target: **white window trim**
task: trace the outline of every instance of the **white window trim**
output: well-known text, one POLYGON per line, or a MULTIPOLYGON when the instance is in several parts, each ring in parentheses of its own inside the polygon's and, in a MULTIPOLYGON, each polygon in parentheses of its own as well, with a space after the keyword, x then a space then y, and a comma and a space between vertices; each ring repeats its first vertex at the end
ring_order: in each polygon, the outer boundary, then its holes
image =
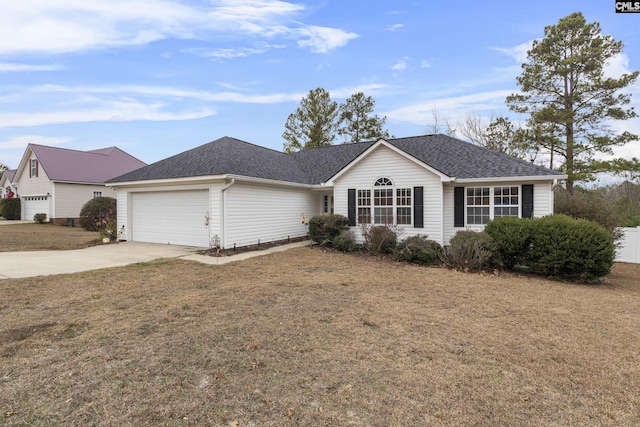
POLYGON ((388 177, 384 176, 376 179, 369 188, 356 188, 356 204, 355 208, 356 216, 356 225, 362 224, 359 220, 359 212, 360 208, 368 208, 370 215, 370 222, 364 224, 373 226, 378 225, 394 225, 406 227, 412 227, 414 219, 413 214, 413 210, 415 202, 415 196, 412 187, 397 187, 394 181, 388 177), (381 208, 392 208, 392 224, 375 223, 375 190, 381 190, 383 189, 392 189, 392 205, 381 205, 376 207, 381 208), (410 216, 409 224, 398 224, 398 218, 397 211, 399 207, 402 208, 409 208, 410 216), (410 195, 411 205, 398 205, 398 190, 407 190, 410 195), (369 196, 370 205, 360 205, 360 191, 370 191, 369 196), (379 182, 383 182, 383 180, 389 183, 385 185, 375 185, 379 182))
POLYGON ((38 176, 38 168, 37 159, 30 159, 30 170, 31 172, 30 177, 34 178, 38 176))
MULTIPOLYGON (((465 187, 464 207, 465 223, 467 227, 483 227, 487 224, 470 224, 468 216, 468 207, 489 207, 489 221, 495 219, 495 207, 514 207, 514 205, 495 205, 494 200, 494 190, 498 187, 502 188, 507 187, 518 187, 518 218, 522 218, 522 190, 520 185, 510 185, 504 184, 502 185, 493 185, 489 186, 485 185, 480 186, 476 185, 465 187), (467 190, 473 188, 489 188, 489 205, 468 205, 467 190)), ((500 217, 506 217, 505 215, 500 217)))

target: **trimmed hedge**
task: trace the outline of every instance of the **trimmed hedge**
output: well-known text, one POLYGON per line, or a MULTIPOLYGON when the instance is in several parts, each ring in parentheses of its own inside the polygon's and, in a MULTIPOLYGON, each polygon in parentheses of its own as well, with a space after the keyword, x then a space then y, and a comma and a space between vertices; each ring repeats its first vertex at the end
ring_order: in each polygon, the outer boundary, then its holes
POLYGON ((1 202, 0 207, 2 210, 2 215, 5 219, 10 220, 20 220, 21 216, 21 202, 19 198, 13 198, 11 199, 2 199, 2 204, 1 202))
POLYGON ((615 259, 614 234, 595 222, 582 219, 574 219, 565 215, 551 215, 536 220, 532 237, 531 261, 530 266, 532 272, 550 276, 575 280, 590 280, 609 275, 615 259))
POLYGON ((88 231, 99 231, 108 224, 112 225, 116 223, 117 206, 117 202, 115 198, 105 197, 97 197, 86 202, 81 209, 79 221, 81 226, 88 231))
POLYGON ((442 246, 437 242, 433 240, 429 240, 427 235, 417 235, 406 238, 399 243, 394 253, 396 257, 396 259, 413 263, 426 265, 439 263, 443 250, 442 246))
POLYGON ((484 231, 492 238, 492 249, 495 263, 499 266, 508 269, 512 269, 519 264, 526 264, 530 256, 533 231, 534 233, 535 220, 525 218, 509 217, 502 217, 490 221, 486 226, 484 231))
POLYGON ((47 214, 45 213, 36 213, 33 218, 34 222, 40 224, 44 224, 46 221, 47 223, 47 214))
POLYGON ((326 215, 318 215, 311 218, 308 223, 310 237, 314 242, 319 243, 332 242, 334 238, 340 235, 343 230, 347 229, 349 222, 348 218, 344 216, 336 214, 330 214, 326 215))

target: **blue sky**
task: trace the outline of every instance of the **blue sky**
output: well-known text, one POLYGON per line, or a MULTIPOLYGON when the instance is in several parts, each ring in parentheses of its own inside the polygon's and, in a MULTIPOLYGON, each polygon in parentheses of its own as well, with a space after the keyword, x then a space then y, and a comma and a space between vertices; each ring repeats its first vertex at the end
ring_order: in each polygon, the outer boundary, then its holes
MULTIPOLYGON (((310 89, 323 86, 338 103, 359 90, 376 99, 376 114, 387 116, 389 132, 398 137, 429 133, 434 111, 452 124, 468 115, 509 115, 503 99, 518 89, 515 80, 532 40, 543 37, 543 28, 574 12, 581 10, 588 22, 599 21, 604 32, 625 43, 625 52, 608 67, 613 75, 640 68, 640 14, 615 14, 613 1, 555 1, 517 2, 495 1, 382 1, 162 0, 115 0, 94 2, 83 0, 25 0, 5 2, 0 7, 0 162, 15 168, 28 142, 85 150, 116 145, 149 164, 226 135, 282 151, 284 123, 310 89)), ((634 143, 615 150, 623 157, 640 156, 640 144, 634 143)), ((612 126, 640 133, 640 118, 612 126)), ((633 86, 633 104, 640 110, 640 84, 633 86)))

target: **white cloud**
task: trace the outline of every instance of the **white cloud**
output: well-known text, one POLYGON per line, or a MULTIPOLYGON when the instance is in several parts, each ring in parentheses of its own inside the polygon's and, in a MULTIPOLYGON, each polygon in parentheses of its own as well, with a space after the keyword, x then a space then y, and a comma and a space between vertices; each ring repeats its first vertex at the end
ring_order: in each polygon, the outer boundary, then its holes
POLYGON ((61 137, 50 137, 38 135, 19 135, 0 142, 0 150, 24 149, 29 144, 36 144, 52 146, 62 145, 71 141, 71 138, 61 137))
POLYGON ((531 40, 509 48, 494 47, 493 50, 503 54, 509 56, 515 60, 519 64, 526 62, 527 58, 527 52, 532 48, 533 40, 531 40))
POLYGON ((404 71, 408 66, 407 61, 409 58, 407 57, 403 57, 403 58, 397 61, 391 68, 393 70, 400 71, 404 71))
POLYGON ((403 107, 382 113, 390 119, 388 120, 424 125, 429 121, 433 113, 433 109, 437 108, 438 115, 453 122, 463 119, 469 111, 481 112, 498 110, 504 108, 504 100, 507 95, 511 94, 511 90, 496 90, 494 91, 481 92, 470 94, 436 98, 417 103, 407 105, 403 107))
POLYGON ((348 42, 348 41, 359 37, 357 34, 333 28, 316 26, 308 26, 295 31, 307 39, 297 41, 298 47, 309 47, 313 53, 326 53, 337 48, 345 46, 348 42))
POLYGON ((14 63, 0 62, 0 73, 5 72, 14 72, 47 71, 58 71, 64 69, 64 67, 60 65, 33 64, 24 64, 14 63))
POLYGON ((358 35, 338 29, 301 24, 296 20, 305 7, 301 4, 276 0, 212 0, 209 5, 194 5, 172 0, 111 0, 107 2, 94 2, 82 0, 60 0, 54 1, 22 0, 3 4, 0 20, 0 54, 9 55, 24 53, 55 54, 124 46, 142 45, 169 38, 215 41, 221 38, 249 38, 270 39, 278 37, 297 40, 300 47, 309 47, 313 52, 325 53, 342 46, 358 35))
POLYGON ((431 63, 427 60, 422 60, 420 64, 420 68, 429 68, 431 67, 431 63))
POLYGON ((206 108, 194 111, 172 112, 162 110, 163 104, 159 103, 148 104, 131 100, 123 100, 103 103, 99 106, 90 108, 34 112, 0 112, 0 127, 24 127, 57 124, 94 122, 103 121, 159 121, 192 120, 211 116, 215 114, 214 110, 206 108))
POLYGON ((399 30, 405 26, 404 24, 395 24, 390 26, 386 28, 385 27, 385 31, 387 31, 394 32, 399 30))

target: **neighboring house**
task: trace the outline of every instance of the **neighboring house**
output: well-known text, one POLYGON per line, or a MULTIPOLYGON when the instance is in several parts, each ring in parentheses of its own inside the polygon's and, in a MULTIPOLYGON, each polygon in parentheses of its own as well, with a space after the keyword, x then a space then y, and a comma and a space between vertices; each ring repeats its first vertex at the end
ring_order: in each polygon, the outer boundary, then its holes
POLYGON ((29 144, 15 173, 14 182, 18 186, 21 203, 21 219, 30 221, 36 213, 45 213, 48 219, 57 224, 68 224, 71 220, 77 221, 82 207, 88 200, 101 196, 116 197, 114 189, 104 186, 107 180, 147 165, 116 147, 112 147, 89 151, 81 151, 33 144, 29 144))
POLYGON ((14 179, 16 170, 5 170, 0 177, 0 198, 8 198, 17 197, 17 188, 14 183, 14 179))
POLYGON ((348 217, 356 233, 360 224, 396 224, 403 229, 403 237, 420 234, 445 244, 458 230, 483 228, 487 221, 498 216, 538 217, 553 213, 553 186, 566 175, 443 135, 428 135, 308 149, 290 155, 226 137, 171 157, 116 178, 106 183, 118 189, 118 228, 124 227, 122 238, 126 240, 187 245, 206 247, 215 243, 227 248, 302 236, 306 235, 306 226, 300 220, 304 217, 334 212, 348 217))

